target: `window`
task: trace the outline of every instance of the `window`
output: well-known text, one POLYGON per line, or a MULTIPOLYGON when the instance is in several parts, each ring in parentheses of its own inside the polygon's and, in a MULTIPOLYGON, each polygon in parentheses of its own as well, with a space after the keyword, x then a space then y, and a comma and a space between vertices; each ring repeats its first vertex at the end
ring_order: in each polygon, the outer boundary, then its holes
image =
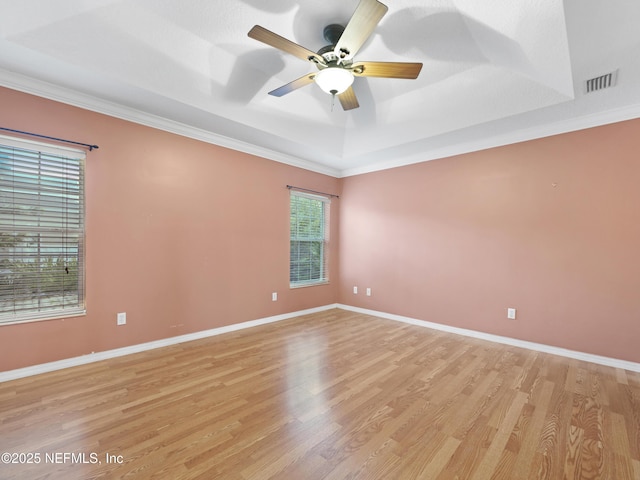
POLYGON ((291 190, 290 197, 290 286, 295 287, 319 284, 328 282, 328 267, 329 214, 330 200, 326 197, 299 192, 291 190))
POLYGON ((4 323, 84 314, 84 152, 0 136, 0 323, 4 323))

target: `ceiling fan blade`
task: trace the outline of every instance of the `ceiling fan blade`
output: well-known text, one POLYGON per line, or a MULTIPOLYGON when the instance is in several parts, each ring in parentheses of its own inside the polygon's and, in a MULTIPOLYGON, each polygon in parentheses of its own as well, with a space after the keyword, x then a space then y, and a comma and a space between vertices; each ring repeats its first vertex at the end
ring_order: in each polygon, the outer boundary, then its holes
POLYGON ((356 62, 351 66, 351 70, 354 76, 373 77, 395 78, 412 79, 417 78, 421 70, 423 63, 395 62, 356 62))
POLYGON ((337 43, 334 52, 341 58, 352 58, 362 46, 369 37, 381 19, 386 14, 388 7, 376 0, 360 0, 359 4, 337 43))
POLYGON ((347 111, 359 107, 359 104, 352 86, 351 86, 341 94, 338 97, 343 108, 343 110, 347 111))
POLYGON ((318 63, 325 64, 324 60, 320 55, 297 44, 277 34, 258 25, 255 25, 248 33, 249 37, 273 47, 293 55, 303 60, 318 63))
POLYGON ((314 82, 315 73, 311 73, 297 79, 274 90, 267 93, 274 96, 280 97, 309 84, 314 82))

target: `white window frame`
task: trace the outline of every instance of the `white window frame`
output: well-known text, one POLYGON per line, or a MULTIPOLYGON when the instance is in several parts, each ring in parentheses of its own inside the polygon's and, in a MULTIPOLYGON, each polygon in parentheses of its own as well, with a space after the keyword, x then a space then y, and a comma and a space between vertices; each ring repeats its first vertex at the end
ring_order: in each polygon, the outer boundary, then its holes
MULTIPOLYGON (((33 237, 38 236, 37 251, 43 249, 42 236, 50 238, 59 236, 61 240, 57 251, 50 243, 48 257, 52 258, 57 255, 56 261, 64 263, 68 257, 77 260, 77 299, 69 303, 65 293, 57 299, 47 298, 45 294, 32 294, 32 298, 26 298, 20 301, 16 291, 11 292, 11 279, 5 278, 6 285, 0 284, 0 326, 10 324, 86 315, 85 254, 85 151, 0 135, 0 145, 7 147, 38 154, 37 159, 31 164, 24 154, 20 161, 24 164, 38 169, 38 184, 47 178, 51 179, 60 178, 65 169, 59 170, 52 156, 61 158, 59 164, 70 164, 69 169, 77 173, 77 180, 80 184, 75 189, 78 195, 78 200, 73 206, 63 207, 60 214, 54 209, 54 218, 60 221, 62 226, 55 226, 55 221, 46 222, 45 215, 38 215, 37 226, 20 224, 20 216, 0 211, 0 233, 12 235, 23 233, 33 237), (48 166, 52 168, 45 177, 41 170, 45 162, 44 155, 48 166), (75 215, 75 220, 67 220, 75 215), (6 294, 6 300, 2 298, 2 294, 6 294)), ((16 183, 17 176, 7 174, 8 169, 3 172, 0 168, 0 205, 20 205, 20 193, 27 193, 22 208, 45 208, 34 203, 34 190, 39 198, 45 190, 26 187, 20 192, 16 183), (13 184, 6 183, 13 178, 13 184), (7 176, 2 179, 2 172, 7 176)), ((0 261, 4 260, 6 264, 21 255, 28 256, 25 252, 35 247, 0 246, 0 261)), ((39 254, 36 262, 38 272, 26 282, 31 287, 42 282, 42 264, 39 254)), ((70 197, 62 197, 61 204, 71 205, 70 197)), ((65 182, 56 181, 54 188, 69 188, 60 186, 65 182)), ((16 166, 15 161, 9 160, 6 164, 16 166)), ((47 192, 51 198, 56 198, 56 193, 47 192)), ((68 266, 64 271, 69 274, 68 266)))
MULTIPOLYGON (((290 241, 289 270, 290 288, 296 288, 328 284, 329 282, 329 238, 330 198, 324 196, 312 194, 291 189, 290 192, 290 241), (322 210, 322 216, 319 227, 319 235, 315 237, 306 236, 302 237, 296 234, 296 228, 293 223, 294 212, 292 210, 294 197, 304 198, 314 201, 321 202, 322 210), (294 280, 295 275, 294 268, 300 265, 300 249, 295 250, 298 252, 297 259, 295 253, 294 242, 301 242, 320 243, 319 275, 301 280, 294 280)), ((308 269, 313 269, 310 264, 308 269)))

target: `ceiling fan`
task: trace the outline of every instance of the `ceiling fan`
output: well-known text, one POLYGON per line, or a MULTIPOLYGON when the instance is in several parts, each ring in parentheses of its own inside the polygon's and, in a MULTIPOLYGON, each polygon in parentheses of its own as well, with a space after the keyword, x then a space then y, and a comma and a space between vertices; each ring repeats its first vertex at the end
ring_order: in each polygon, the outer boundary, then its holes
POLYGON ((344 110, 349 110, 360 107, 352 86, 355 77, 375 77, 413 79, 418 78, 423 63, 354 61, 353 57, 363 45, 389 8, 377 0, 361 0, 346 27, 336 24, 327 25, 323 31, 323 35, 328 44, 316 53, 262 27, 256 24, 248 33, 249 37, 293 55, 305 61, 313 63, 319 71, 308 74, 269 92, 270 95, 280 97, 302 87, 315 82, 322 90, 335 97, 337 95, 344 110))

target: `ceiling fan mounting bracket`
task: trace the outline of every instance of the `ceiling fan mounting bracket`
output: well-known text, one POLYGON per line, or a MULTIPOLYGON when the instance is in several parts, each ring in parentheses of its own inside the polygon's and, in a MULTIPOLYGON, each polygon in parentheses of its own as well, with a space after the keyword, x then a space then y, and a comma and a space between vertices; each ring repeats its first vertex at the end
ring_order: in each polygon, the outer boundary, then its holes
POLYGON ((326 41, 331 45, 335 47, 343 33, 345 29, 345 27, 339 24, 331 24, 324 27, 323 32, 323 36, 326 41))

